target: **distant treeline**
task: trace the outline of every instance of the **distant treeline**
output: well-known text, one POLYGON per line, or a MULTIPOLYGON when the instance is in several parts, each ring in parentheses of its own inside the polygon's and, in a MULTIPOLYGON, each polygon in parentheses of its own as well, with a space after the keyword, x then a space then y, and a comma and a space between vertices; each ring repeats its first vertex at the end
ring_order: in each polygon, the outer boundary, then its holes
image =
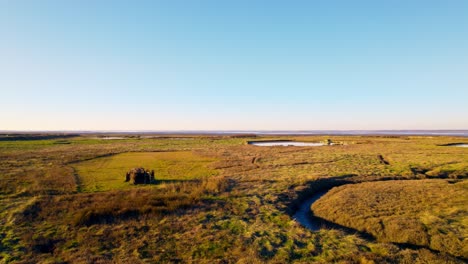
POLYGON ((79 134, 0 134, 0 141, 8 141, 29 140, 45 140, 50 139, 69 138, 79 136, 79 134))

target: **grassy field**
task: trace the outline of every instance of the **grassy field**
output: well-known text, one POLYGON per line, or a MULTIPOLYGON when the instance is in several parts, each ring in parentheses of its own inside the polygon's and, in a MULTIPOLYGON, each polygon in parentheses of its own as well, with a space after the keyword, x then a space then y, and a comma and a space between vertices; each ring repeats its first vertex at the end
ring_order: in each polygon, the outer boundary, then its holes
POLYGON ((90 160, 77 163, 72 165, 76 170, 77 177, 79 177, 80 183, 78 187, 80 191, 87 192, 114 190, 135 187, 125 182, 125 174, 130 168, 141 167, 157 171, 155 177, 159 182, 163 182, 189 180, 212 176, 218 173, 207 166, 216 159, 199 156, 187 151, 180 151, 178 152, 136 152, 124 153, 90 160))
POLYGON ((468 185, 466 181, 451 183, 446 180, 431 180, 386 181, 352 184, 334 188, 323 197, 313 204, 312 209, 315 215, 338 224, 371 234, 381 241, 401 243, 428 247, 443 252, 447 252, 453 255, 468 258, 468 205, 467 201, 468 185))
MULTIPOLYGON (((0 141, 0 262, 9 263, 296 263, 464 263, 466 236, 466 207, 468 194, 465 181, 468 175, 468 149, 441 145, 459 142, 468 142, 466 138, 444 137, 294 136, 256 137, 202 136, 129 137, 122 135, 124 139, 113 140, 90 136, 24 138, 0 141), (366 199, 384 199, 385 203, 370 203, 358 194, 348 197, 352 202, 343 213, 344 225, 360 230, 359 218, 347 213, 351 207, 364 212, 366 232, 372 234, 376 239, 343 230, 325 229, 315 232, 305 229, 291 217, 300 201, 316 191, 345 183, 358 183, 340 187, 343 193, 349 188, 378 184, 377 180, 391 184, 381 189, 368 188, 399 195, 380 197, 370 191, 366 199), (314 147, 258 147, 245 144, 250 140, 279 139, 318 142, 328 138, 345 143, 341 145, 314 147), (124 183, 124 172, 135 166, 154 168, 159 182, 153 186, 135 186, 124 183), (381 218, 389 221, 383 232, 374 228, 374 221, 381 218), (417 235, 428 238, 413 239, 412 231, 424 227, 417 235), (392 236, 396 230, 402 230, 403 239, 392 236)), ((347 205, 341 200, 326 199, 322 201, 328 207, 341 208, 347 205)), ((325 209, 323 216, 330 213, 325 209)))

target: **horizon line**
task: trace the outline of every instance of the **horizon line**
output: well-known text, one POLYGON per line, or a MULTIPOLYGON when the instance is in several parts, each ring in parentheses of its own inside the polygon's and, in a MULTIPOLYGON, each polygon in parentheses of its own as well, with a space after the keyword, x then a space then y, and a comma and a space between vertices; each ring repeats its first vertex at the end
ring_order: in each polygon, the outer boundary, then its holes
POLYGON ((369 130, 347 130, 344 129, 340 130, 0 130, 1 134, 12 133, 24 134, 29 133, 52 133, 75 134, 147 134, 158 134, 162 135, 173 134, 198 135, 202 134, 215 135, 235 135, 242 134, 265 135, 416 135, 439 136, 464 136, 468 137, 468 129, 391 129, 369 130))

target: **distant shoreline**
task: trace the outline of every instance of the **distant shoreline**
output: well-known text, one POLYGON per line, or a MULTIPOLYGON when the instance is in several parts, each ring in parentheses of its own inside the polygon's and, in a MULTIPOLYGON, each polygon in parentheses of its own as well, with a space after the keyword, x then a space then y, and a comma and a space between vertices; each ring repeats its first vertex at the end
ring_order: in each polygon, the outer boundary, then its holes
POLYGON ((29 131, 15 130, 0 130, 0 134, 73 134, 77 135, 98 134, 132 134, 155 135, 253 135, 266 136, 270 135, 285 136, 319 135, 340 136, 416 136, 455 136, 468 137, 468 130, 159 130, 94 130, 96 131, 86 130, 81 131, 77 130, 33 130, 29 131))

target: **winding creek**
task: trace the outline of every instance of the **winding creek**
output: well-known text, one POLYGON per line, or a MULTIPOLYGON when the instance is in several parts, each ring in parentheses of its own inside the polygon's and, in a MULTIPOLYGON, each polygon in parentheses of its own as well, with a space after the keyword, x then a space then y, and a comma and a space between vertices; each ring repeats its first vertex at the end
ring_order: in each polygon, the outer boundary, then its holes
MULTIPOLYGON (((318 200, 334 187, 342 185, 343 184, 338 184, 338 185, 319 191, 313 194, 308 198, 302 201, 297 210, 293 215, 293 219, 299 223, 306 228, 312 231, 318 231, 324 227, 323 221, 313 216, 311 209, 312 204, 318 200)), ((252 145, 265 146, 309 146, 303 144, 310 144, 312 146, 322 146, 326 144, 320 143, 301 142, 289 141, 253 141, 248 143, 252 145)), ((455 147, 459 147, 468 148, 468 143, 453 143, 455 144, 444 145, 446 146, 455 147)))
POLYGON ((319 199, 329 191, 330 190, 325 190, 314 193, 310 198, 309 198, 303 201, 296 212, 293 216, 294 221, 295 220, 303 226, 308 229, 312 231, 319 231, 322 227, 322 222, 314 217, 313 216, 311 210, 311 205, 319 199))
MULTIPOLYGON (((345 183, 343 184, 337 184, 318 191, 312 194, 307 198, 301 202, 297 208, 297 211, 293 215, 293 219, 306 228, 312 231, 316 232, 322 229, 339 229, 347 233, 358 234, 364 238, 373 241, 379 241, 374 236, 368 233, 365 233, 355 229, 347 227, 331 222, 319 218, 314 216, 311 209, 312 204, 319 200, 323 196, 329 192, 332 188, 349 184, 357 184, 355 183, 345 183)), ((441 252, 433 249, 428 246, 416 245, 411 244, 399 243, 394 242, 393 244, 403 249, 425 249, 437 254, 440 254, 441 252)), ((455 256, 446 252, 444 253, 454 258, 468 263, 468 259, 460 256, 455 256)))
MULTIPOLYGON (((313 204, 330 191, 332 188, 348 184, 356 184, 356 182, 342 182, 338 181, 312 194, 305 199, 301 201, 297 207, 297 209, 292 216, 294 220, 304 227, 312 231, 316 232, 322 229, 334 229, 336 228, 344 231, 348 233, 358 234, 367 239, 374 241, 378 240, 370 234, 362 232, 358 230, 340 225, 320 218, 313 215, 311 208, 313 204)), ((327 146, 328 144, 317 142, 305 142, 281 140, 273 141, 252 141, 246 142, 251 145, 266 147, 285 146, 298 146, 302 147, 311 146, 317 147, 318 146, 327 146)), ((392 243, 401 248, 412 249, 425 249, 437 254, 439 254, 439 251, 432 249, 428 246, 399 243, 392 243)), ((445 146, 468 148, 468 143, 453 143, 445 146)), ((466 261, 468 259, 458 256, 450 255, 449 253, 444 253, 459 260, 466 261)))

